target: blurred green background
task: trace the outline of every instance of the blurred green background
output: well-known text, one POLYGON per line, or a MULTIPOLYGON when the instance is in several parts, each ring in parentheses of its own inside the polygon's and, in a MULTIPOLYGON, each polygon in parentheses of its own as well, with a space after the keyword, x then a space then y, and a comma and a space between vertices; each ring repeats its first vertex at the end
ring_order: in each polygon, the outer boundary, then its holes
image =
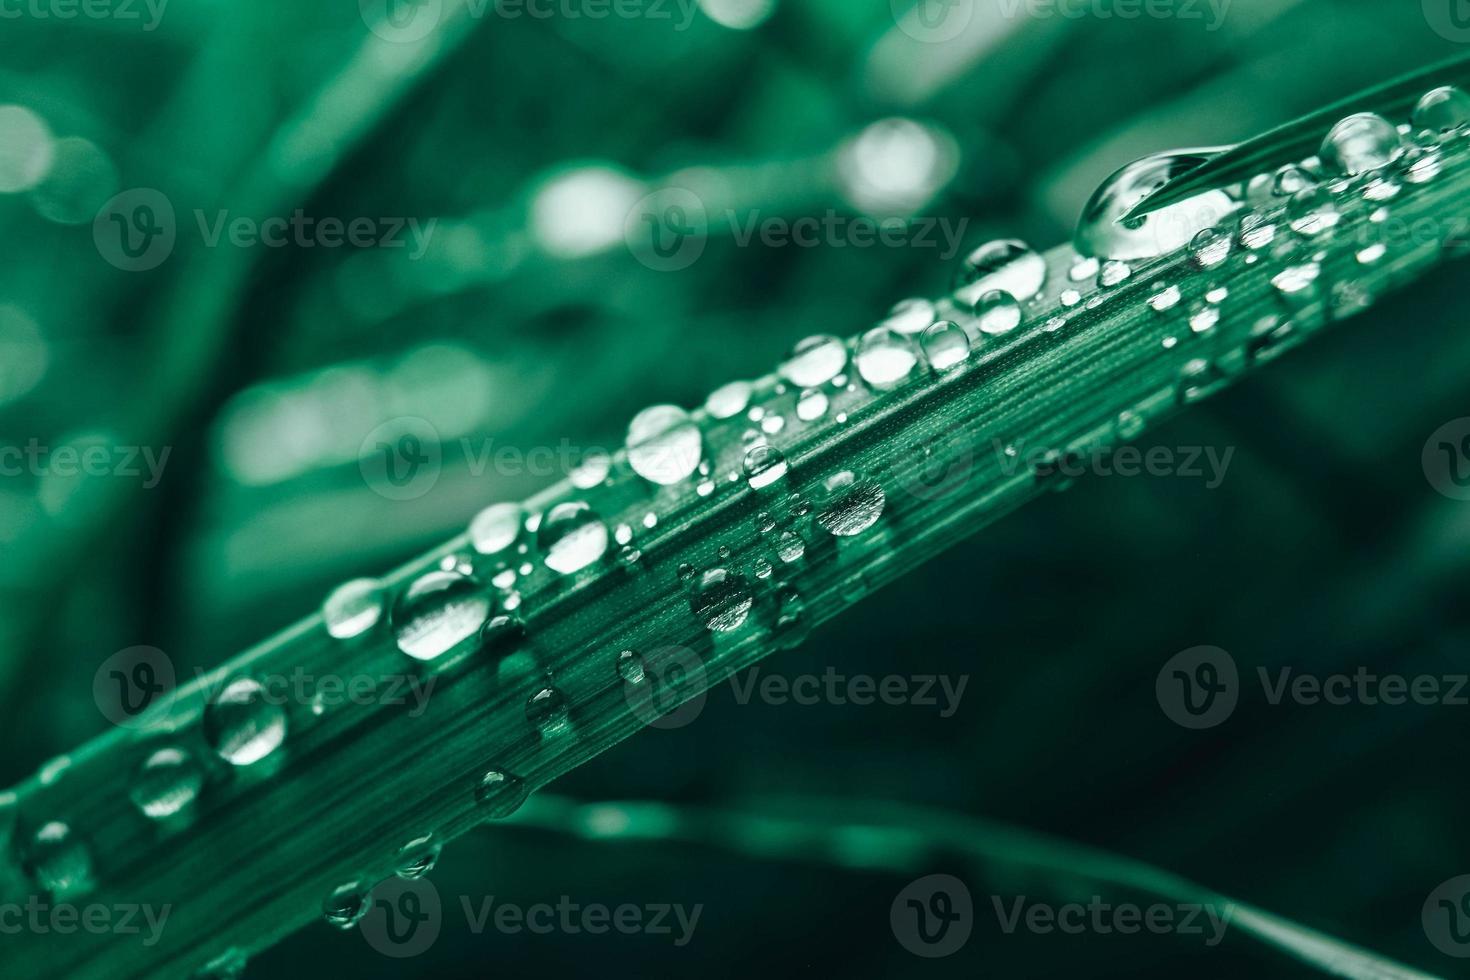
MULTIPOLYGON (((9 260, 0 269, 0 446, 136 446, 169 451, 160 481, 7 470, 0 486, 0 783, 10 783, 107 726, 88 693, 99 662, 136 643, 160 646, 189 677, 314 609, 334 583, 388 568, 457 531, 485 504, 522 498, 564 474, 480 471, 454 445, 617 447, 634 412, 660 401, 695 407, 720 383, 765 373, 799 337, 864 329, 900 298, 942 291, 955 263, 943 240, 892 247, 743 245, 723 217, 939 220, 963 231, 965 247, 1003 234, 1046 247, 1064 241, 1093 186, 1126 161, 1160 149, 1231 142, 1460 48, 1417 3, 1339 0, 1172 4, 1173 15, 1124 19, 1110 3, 1051 5, 825 0, 647 0, 598 17, 590 0, 502 8, 445 1, 230 5, 196 0, 64 16, 58 0, 30 0, 0 24, 0 210, 9 260), (402 415, 428 418, 447 443, 434 489, 411 501, 388 499, 364 480, 357 454, 374 427, 402 415), (625 243, 627 218, 645 195, 668 185, 694 188, 710 214, 710 239, 695 262, 667 270, 625 243), (254 222, 295 213, 403 228, 404 248, 210 243, 221 214, 254 222), (118 223, 142 235, 160 197, 174 213, 167 254, 118 252, 118 223)), ((957 713, 906 706, 740 704, 721 686, 692 727, 643 733, 560 783, 570 797, 724 805, 782 792, 910 801, 1008 821, 1131 855, 1426 970, 1455 972, 1420 928, 1420 905, 1436 884, 1470 869, 1461 772, 1466 707, 1268 705, 1257 689, 1222 727, 1196 733, 1171 724, 1154 698, 1155 675, 1173 653, 1204 643, 1229 649, 1244 675, 1290 665, 1298 672, 1463 672, 1470 505, 1435 494, 1419 464, 1425 438, 1464 411, 1470 350, 1461 313, 1462 271, 1452 267, 1144 439, 1144 445, 1234 448, 1221 485, 1178 477, 1092 478, 1034 505, 878 594, 764 671, 969 676, 957 713)), ((398 962, 318 923, 254 962, 257 975, 451 976, 700 973, 711 975, 1287 977, 1304 971, 1237 934, 1215 949, 1187 936, 1004 935, 986 896, 1015 884, 951 861, 977 900, 975 935, 959 954, 925 961, 896 943, 887 915, 905 876, 686 844, 603 843, 497 826, 450 846, 433 878, 441 894, 539 901, 704 903, 695 940, 680 949, 661 936, 472 935, 455 916, 427 955, 398 962)))

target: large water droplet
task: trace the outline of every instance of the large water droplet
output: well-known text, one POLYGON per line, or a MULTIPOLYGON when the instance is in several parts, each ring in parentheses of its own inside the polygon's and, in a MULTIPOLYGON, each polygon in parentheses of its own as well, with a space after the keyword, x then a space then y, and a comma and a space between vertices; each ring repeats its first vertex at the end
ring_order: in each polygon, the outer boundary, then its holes
POLYGON ((735 381, 718 388, 706 398, 705 408, 712 418, 724 420, 733 417, 746 409, 752 396, 753 386, 747 381, 735 381))
POLYGON ((627 437, 627 456, 629 464, 638 475, 656 484, 671 485, 688 478, 699 467, 703 452, 702 435, 688 412, 674 405, 655 405, 639 413, 630 424, 627 437))
POLYGON ((362 578, 346 582, 330 593, 324 602, 322 612, 325 626, 329 634, 335 638, 344 639, 357 636, 372 628, 381 618, 384 606, 383 585, 376 579, 362 578))
POLYGON ((1083 210, 1074 237, 1074 246, 1079 255, 1106 259, 1129 260, 1159 257, 1184 247, 1199 231, 1217 224, 1238 208, 1238 202, 1222 190, 1211 190, 1160 209, 1126 223, 1119 220, 1145 198, 1224 151, 1226 147, 1175 150, 1149 156, 1122 167, 1099 186, 1083 210))
POLYGON ((743 576, 718 568, 704 572, 698 579, 691 595, 691 612, 711 631, 724 632, 735 630, 744 623, 753 604, 753 597, 743 576))
POLYGON ((89 891, 92 886, 93 864, 89 848, 64 821, 52 821, 41 826, 32 837, 24 859, 24 866, 40 887, 58 900, 89 891))
POLYGON ((367 890, 357 882, 338 888, 328 895, 323 904, 324 919, 330 924, 344 930, 352 928, 367 914, 369 907, 367 890))
POLYGON ((896 304, 879 326, 905 334, 916 334, 921 332, 936 320, 935 304, 926 299, 906 299, 896 304))
POLYGON ((605 524, 586 502, 576 501, 559 504, 546 515, 538 530, 537 540, 547 566, 561 574, 571 574, 584 568, 601 559, 607 549, 609 535, 605 524))
POLYGON ((1436 136, 1457 130, 1470 124, 1470 95, 1455 86, 1443 86, 1430 91, 1421 98, 1413 111, 1412 118, 1413 130, 1426 131, 1436 136))
POLYGON ((1039 294, 1046 282, 1047 267, 1045 258, 1033 250, 1024 242, 1017 240, 996 240, 981 246, 963 260, 956 278, 956 300, 972 307, 985 294, 995 290, 1003 290, 1022 302, 1028 300, 1039 294))
POLYGON ((204 782, 204 771, 192 756, 181 748, 167 747, 155 751, 140 766, 130 791, 131 800, 145 816, 155 819, 162 819, 175 815, 195 801, 204 782))
POLYGON ((743 467, 749 486, 753 489, 762 489, 783 478, 788 473, 788 463, 783 454, 771 445, 759 444, 749 449, 744 458, 743 467))
POLYGON ((921 339, 921 346, 931 366, 936 370, 942 371, 950 369, 964 362, 970 356, 970 345, 968 335, 959 325, 951 321, 946 320, 933 323, 924 333, 921 339))
POLYGON ((416 580, 400 595, 393 609, 392 619, 399 649, 416 660, 432 662, 469 638, 476 636, 492 612, 492 599, 474 579, 459 573, 439 570, 427 573, 416 580))
POLYGON ((912 341, 905 335, 884 327, 879 327, 865 332, 859 342, 856 355, 857 369, 863 380, 873 387, 881 389, 892 388, 902 383, 910 377, 918 363, 918 354, 912 341))
POLYGON ((1331 173, 1354 176, 1387 166, 1404 153, 1404 143, 1396 127, 1386 119, 1373 113, 1358 113, 1342 119, 1333 127, 1324 140, 1319 153, 1323 166, 1331 173))
POLYGON ((524 513, 520 505, 513 503, 498 503, 482 509, 471 521, 468 532, 474 549, 481 554, 494 555, 504 551, 518 540, 523 527, 524 513))
POLYGON ((1003 290, 993 290, 978 298, 974 308, 980 330, 986 335, 999 336, 1010 332, 1022 323, 1022 310, 1020 304, 1012 294, 1003 290))
POLYGON ((802 388, 814 387, 832 380, 846 367, 848 356, 846 347, 842 340, 834 336, 816 335, 804 339, 797 344, 789 358, 779 366, 779 375, 792 384, 802 388))
POLYGON ((229 683, 205 709, 203 717, 203 729, 206 739, 214 751, 222 758, 236 766, 249 766, 269 756, 281 746, 287 733, 287 718, 282 706, 271 701, 263 687, 252 678, 237 678, 229 683))
POLYGON ((417 880, 423 878, 436 866, 442 851, 442 846, 433 841, 432 835, 426 835, 409 842, 398 850, 398 866, 395 871, 396 876, 405 880, 417 880))
POLYGON ((842 471, 825 479, 822 487, 826 504, 817 516, 818 523, 834 536, 843 537, 855 536, 870 528, 880 517, 885 507, 886 496, 881 486, 871 481, 857 479, 851 471, 842 471))

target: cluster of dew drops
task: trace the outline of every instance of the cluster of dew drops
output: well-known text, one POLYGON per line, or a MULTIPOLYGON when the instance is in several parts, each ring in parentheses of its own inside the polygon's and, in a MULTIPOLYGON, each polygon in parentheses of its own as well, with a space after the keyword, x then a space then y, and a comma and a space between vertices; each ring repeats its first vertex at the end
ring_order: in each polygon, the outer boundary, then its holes
MULTIPOLYGON (((573 490, 591 490, 612 481, 620 464, 656 489, 691 484, 698 498, 740 485, 765 495, 781 488, 791 469, 774 436, 828 419, 848 423, 842 404, 860 404, 857 392, 889 392, 920 376, 953 373, 981 350, 1019 331, 1047 285, 1047 260, 1020 241, 1000 239, 977 248, 959 265, 953 293, 937 302, 914 298, 898 303, 880 323, 849 342, 832 334, 807 337, 779 367, 773 391, 783 408, 757 404, 759 384, 737 381, 713 391, 699 414, 666 404, 650 407, 631 420, 623 460, 589 455, 569 477, 573 490), (739 471, 717 475, 706 448, 706 426, 744 424, 739 471)), ((1100 306, 1106 291, 1128 281, 1139 264, 1186 247, 1192 268, 1207 271, 1271 256, 1283 266, 1270 285, 1290 305, 1317 296, 1323 254, 1312 245, 1328 241, 1349 206, 1368 206, 1370 222, 1383 222, 1405 185, 1428 184, 1444 170, 1444 154, 1470 134, 1470 95, 1450 86, 1426 93, 1404 126, 1370 113, 1353 114, 1333 125, 1316 157, 1256 177, 1245 186, 1211 191, 1143 219, 1162 225, 1174 211, 1177 247, 1155 230, 1114 220, 1157 186, 1158 166, 1125 167, 1093 197, 1111 205, 1088 210, 1079 229, 1077 253, 1056 296, 1062 310, 1100 306)), ((655 509, 610 528, 588 500, 572 499, 535 514, 512 502, 490 505, 470 522, 465 552, 451 554, 393 594, 377 579, 354 579, 333 590, 321 607, 325 631, 338 641, 361 637, 388 619, 399 651, 414 661, 431 662, 469 643, 497 642, 521 629, 519 584, 535 575, 574 576, 614 556, 627 568, 642 560, 640 538, 659 527, 655 509)), ((880 484, 844 468, 819 480, 815 492, 782 494, 756 517, 756 531, 769 546, 750 568, 679 566, 676 574, 689 590, 691 615, 716 634, 744 625, 755 599, 751 579, 769 579, 807 554, 813 528, 840 539, 860 536, 880 520, 887 500, 880 484)), ((204 711, 203 732, 210 749, 231 766, 252 766, 276 754, 288 735, 285 713, 248 677, 230 681, 204 711)), ((168 821, 192 805, 205 782, 205 768, 182 746, 150 750, 131 782, 131 802, 149 820, 168 821)), ((24 867, 44 890, 58 897, 88 890, 94 866, 87 847, 63 820, 42 823, 26 843, 24 867)), ((1209 282, 1191 302, 1179 284, 1161 284, 1143 300, 1155 314, 1180 317, 1185 336, 1206 334, 1218 324, 1228 288, 1209 282)), ((473 795, 491 817, 509 814, 525 796, 519 777, 491 768, 477 779, 473 795)), ((368 889, 355 882, 332 891, 323 905, 326 921, 347 929, 366 914, 368 889)), ((527 720, 547 733, 566 726, 567 704, 556 688, 535 690, 526 703, 527 720)), ((398 876, 416 879, 434 867, 440 844, 425 834, 397 851, 398 876)), ((613 665, 625 682, 640 682, 646 673, 636 651, 621 650, 613 665)), ((1364 267, 1383 261, 1390 248, 1382 241, 1363 244, 1354 257, 1364 267)), ((244 958, 232 952, 204 972, 212 976, 236 976, 244 958)), ((800 598, 784 585, 782 623, 799 620, 800 598)), ((1125 411, 1116 422, 1125 439, 1137 435, 1142 420, 1125 411)), ((15 794, 0 795, 0 821, 14 818, 15 794)), ((1065 311, 1039 325, 1055 332, 1066 324, 1065 311)), ((1349 288, 1335 302, 1364 304, 1349 288)))

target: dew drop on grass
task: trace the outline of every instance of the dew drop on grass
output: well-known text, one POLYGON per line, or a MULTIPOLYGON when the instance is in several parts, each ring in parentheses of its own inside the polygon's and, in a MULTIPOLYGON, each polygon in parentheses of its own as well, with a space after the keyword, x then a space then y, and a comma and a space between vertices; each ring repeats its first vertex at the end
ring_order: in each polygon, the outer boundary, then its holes
POLYGON ((1010 332, 1022 323, 1022 308, 1014 295, 1002 290, 992 290, 979 298, 974 309, 981 332, 991 336, 999 336, 1010 332))
POLYGON ((569 708, 565 697, 560 690, 552 686, 544 686, 530 696, 525 704, 525 713, 528 721, 545 735, 554 735, 563 732, 569 727, 569 708))
POLYGON ((627 458, 630 466, 640 477, 660 485, 672 485, 689 477, 699 467, 703 453, 702 435, 689 413, 674 405, 656 405, 642 411, 630 423, 627 436, 627 458))
POLYGON ((369 908, 368 895, 360 883, 355 882, 336 889, 328 895, 323 904, 323 911, 326 922, 340 929, 345 930, 352 928, 366 915, 369 908))
POLYGON ((839 537, 856 536, 874 525, 882 513, 886 503, 886 496, 881 486, 871 481, 858 479, 851 471, 844 470, 827 478, 821 486, 826 504, 817 515, 817 522, 832 535, 839 537))
POLYGON ((1270 245, 1275 238, 1277 230, 1276 224, 1260 214, 1246 215, 1241 224, 1240 239, 1242 245, 1248 250, 1255 251, 1262 249, 1270 245))
POLYGON ((140 812, 151 819, 163 819, 179 813, 196 800, 204 781, 204 771, 191 754, 182 748, 166 747, 153 752, 139 767, 130 790, 130 798, 140 812))
POLYGON ((1177 285, 1170 285, 1153 294, 1147 301, 1150 308, 1158 312, 1165 312, 1175 307, 1181 301, 1181 291, 1177 285))
POLYGON ((743 461, 743 468, 747 482, 751 489, 762 489, 783 478, 788 473, 788 463, 783 454, 775 447, 765 444, 758 444, 750 449, 746 454, 743 461))
POLYGON ((1205 269, 1217 268, 1229 258, 1233 245, 1232 234, 1219 227, 1212 227, 1201 231, 1192 239, 1188 249, 1192 261, 1199 267, 1205 269))
POLYGON ((777 543, 777 554, 783 563, 792 563, 802 558, 805 552, 805 540, 791 530, 781 533, 777 543))
POLYGON ((1439 176, 1443 168, 1443 157, 1437 152, 1426 152, 1416 157, 1404 171, 1404 179, 1407 183, 1417 185, 1428 183, 1439 176))
POLYGON ((616 664, 617 673, 622 680, 629 684, 640 684, 646 679, 646 669, 641 655, 632 650, 622 650, 618 656, 616 664))
POLYGON ((476 785, 474 794, 476 802, 482 807, 489 819, 502 818, 514 812, 524 803, 528 794, 523 780, 516 776, 503 770, 491 768, 483 774, 476 785))
POLYGON ((856 365, 860 375, 866 383, 875 388, 886 389, 900 385, 912 375, 918 363, 918 354, 912 341, 905 335, 884 327, 877 327, 863 334, 858 344, 856 356, 856 365))
POLYGON ((42 825, 32 837, 24 861, 25 867, 41 888, 57 899, 86 892, 92 887, 93 863, 89 848, 65 822, 52 821, 42 825))
POLYGON ((471 521, 468 531, 474 549, 482 555, 497 555, 516 543, 520 535, 525 515, 521 507, 514 503, 498 503, 481 510, 471 521))
POLYGON ((1112 288, 1127 280, 1132 275, 1132 269, 1127 263, 1117 260, 1110 260, 1102 264, 1098 279, 1099 285, 1104 288, 1112 288))
POLYGON ((1183 248, 1198 231, 1215 225, 1238 208, 1238 203, 1223 190, 1212 190, 1167 206, 1136 219, 1121 220, 1137 204, 1169 183, 1223 151, 1225 147, 1169 151, 1142 158, 1118 170, 1099 186, 1084 208, 1072 242, 1079 255, 1103 259, 1132 260, 1158 257, 1183 248))
POLYGON ((902 334, 916 334, 921 332, 936 320, 935 304, 926 299, 907 299, 896 304, 879 326, 896 331, 902 334))
POLYGON ((964 258, 957 273, 955 288, 961 303, 973 304, 982 296, 994 290, 1003 290, 1019 300, 1028 300, 1039 294, 1046 282, 1047 268, 1045 258, 1020 240, 997 240, 982 245, 964 258))
POLYGON ((802 391, 798 398, 796 405, 796 412, 798 419, 808 422, 815 421, 823 417, 829 409, 829 400, 826 394, 818 388, 809 388, 802 391))
POLYGON ((537 542, 546 565, 553 570, 562 574, 574 573, 601 559, 607 550, 609 536, 606 526, 597 514, 583 501, 560 503, 547 514, 537 532, 537 542))
POLYGON ((442 851, 442 845, 433 842, 431 834, 414 839, 398 850, 398 866, 395 871, 396 876, 405 880, 418 880, 430 873, 437 864, 442 851))
POLYGON ((432 571, 421 576, 405 589, 394 605, 392 619, 398 647, 404 653, 416 660, 429 661, 435 660, 478 633, 492 612, 492 600, 475 580, 458 572, 432 571))
POLYGON ((967 360, 970 354, 970 345, 968 335, 959 325, 951 321, 944 320, 931 324, 921 337, 921 346, 930 365, 936 370, 943 371, 957 366, 967 360))
POLYGON ((1313 186, 1304 189, 1292 197, 1288 209, 1290 227, 1299 234, 1308 237, 1314 237, 1330 231, 1340 223, 1341 215, 1336 206, 1324 189, 1319 186, 1313 186))
POLYGON ((797 344, 792 353, 779 367, 778 372, 783 379, 800 388, 814 387, 830 381, 844 370, 848 359, 847 348, 841 339, 828 335, 815 335, 804 339, 797 344))
POLYGON ((1357 113, 1340 120, 1327 134, 1319 152, 1322 163, 1329 173, 1348 176, 1354 176, 1385 167, 1399 157, 1405 149, 1403 140, 1395 126, 1381 116, 1371 113, 1357 113))
POLYGON ((283 744, 287 730, 287 720, 283 706, 271 701, 263 687, 252 678, 237 678, 229 683, 205 709, 203 716, 203 732, 212 749, 224 760, 236 766, 248 766, 265 759, 283 744))
POLYGON ((1100 260, 1094 256, 1086 258, 1080 258, 1069 268, 1068 277, 1071 282, 1080 282, 1097 276, 1100 270, 1100 260))
POLYGON ((753 605, 754 598, 743 576, 720 567, 705 572, 697 580, 691 594, 691 612, 709 630, 717 632, 733 631, 744 623, 753 605))
POLYGON ((1412 126, 1415 131, 1426 131, 1436 136, 1457 130, 1470 123, 1470 95, 1455 86, 1443 86, 1430 91, 1420 99, 1412 113, 1412 126))
POLYGON ((591 489, 602 483, 610 474, 612 459, 608 453, 594 450, 587 453, 568 475, 569 481, 578 489, 591 489))
POLYGON ((1318 263, 1313 262, 1289 267, 1274 277, 1271 281, 1276 290, 1286 299, 1295 303, 1308 301, 1313 293, 1322 268, 1318 263))
POLYGON ((753 391, 752 385, 745 381, 735 381, 718 388, 709 395, 705 403, 706 410, 713 418, 722 420, 734 417, 747 408, 753 391))
POLYGON ((328 595, 323 604, 322 615, 326 629, 333 638, 343 639, 358 636, 375 626, 382 616, 384 607, 384 595, 382 585, 377 579, 359 578, 347 582, 339 586, 328 595))

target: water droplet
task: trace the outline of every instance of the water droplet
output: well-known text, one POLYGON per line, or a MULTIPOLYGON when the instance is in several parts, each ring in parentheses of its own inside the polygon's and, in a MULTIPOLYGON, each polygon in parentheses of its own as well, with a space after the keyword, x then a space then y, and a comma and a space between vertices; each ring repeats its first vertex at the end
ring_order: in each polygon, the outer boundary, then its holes
POLYGON ((1195 310, 1190 317, 1189 322, 1191 330, 1195 333, 1204 333, 1217 325, 1221 316, 1219 307, 1212 305, 1204 305, 1195 310))
POLYGON ((642 522, 645 529, 652 529, 656 527, 658 523, 658 518, 656 513, 651 511, 644 514, 642 522))
POLYGON ((611 470, 612 458, 608 453, 598 450, 592 450, 585 454, 581 461, 570 471, 569 480, 577 489, 590 489, 599 485, 607 478, 611 470))
POLYGON ((616 666, 618 676, 628 684, 640 684, 646 679, 646 670, 642 656, 632 650, 622 650, 618 656, 616 666))
POLYGON ((926 299, 906 299, 895 305, 879 326, 905 334, 915 334, 922 331, 935 321, 937 315, 934 304, 926 299))
POLYGON ((525 706, 525 713, 528 721, 540 730, 543 734, 552 735, 565 731, 569 726, 569 710, 565 696, 556 687, 546 686, 533 693, 528 699, 525 706))
POLYGON ((1412 113, 1412 127, 1418 131, 1426 131, 1435 136, 1454 131, 1470 124, 1470 95, 1455 86, 1443 86, 1430 91, 1420 99, 1412 113))
POLYGON ((1384 118, 1372 113, 1357 113, 1340 120, 1331 130, 1323 141, 1319 154, 1324 167, 1331 173, 1354 176, 1387 166, 1404 152, 1403 140, 1395 126, 1384 118))
POLYGON ((1081 282, 1092 278, 1098 275, 1100 270, 1100 260, 1094 256, 1089 258, 1080 258, 1069 268, 1068 277, 1071 282, 1081 282))
POLYGON ((1126 222, 1120 219, 1138 203, 1227 148, 1217 147, 1172 151, 1148 156, 1121 168, 1099 186, 1083 210, 1074 237, 1074 247, 1080 255, 1107 259, 1132 260, 1158 257, 1183 248, 1198 231, 1215 225, 1238 208, 1238 203, 1222 190, 1211 190, 1126 222))
POLYGON ((1309 237, 1315 237, 1331 230, 1339 224, 1341 217, 1336 205, 1321 186, 1313 186, 1298 192, 1292 199, 1289 206, 1290 227, 1299 234, 1309 237))
POLYGON ((1069 288, 1063 291, 1060 295, 1060 300, 1063 305, 1070 308, 1075 306, 1081 302, 1081 295, 1078 290, 1069 288))
POLYGON ((1022 312, 1020 304, 1014 296, 1008 292, 1000 290, 992 290, 979 298, 974 308, 980 330, 986 335, 999 336, 1007 333, 1019 326, 1022 320, 1022 312))
POLYGON ((1360 250, 1356 254, 1356 259, 1360 264, 1369 265, 1375 263, 1384 257, 1387 251, 1386 246, 1382 241, 1368 246, 1360 250))
POLYGON ((1022 302, 1039 294, 1046 282, 1047 268, 1046 259, 1020 240, 996 240, 981 246, 964 259, 957 274, 956 287, 957 299, 964 304, 973 305, 990 291, 1003 290, 1022 302))
POLYGON ((538 532, 537 543, 544 556, 543 560, 549 568, 562 574, 569 574, 579 571, 602 558, 608 547, 608 531, 601 519, 584 501, 560 503, 546 515, 538 532))
POLYGON ((734 417, 746 409, 753 392, 753 386, 745 381, 736 381, 718 388, 708 396, 705 406, 711 417, 722 420, 734 417))
POLYGON ((1138 413, 1130 410, 1124 410, 1118 414, 1114 422, 1114 429, 1119 439, 1126 441, 1134 439, 1144 431, 1146 424, 1144 417, 1138 413))
POLYGON ((1414 159, 1404 173, 1404 180, 1410 184, 1419 185, 1427 183, 1439 176, 1443 167, 1443 158, 1438 152, 1426 152, 1414 159))
POLYGON ((797 344, 789 358, 779 366, 779 373, 782 378, 800 388, 814 387, 830 381, 844 370, 848 359, 847 348, 841 339, 828 335, 818 335, 805 338, 797 344))
POLYGON ((407 880, 418 880, 430 873, 437 864, 442 851, 442 846, 433 842, 431 835, 426 835, 409 842, 398 850, 398 866, 395 872, 397 877, 407 880))
POLYGON ((516 811, 525 802, 528 792, 523 780, 514 775, 498 769, 491 769, 484 773, 475 788, 475 799, 491 819, 503 818, 516 811))
POLYGON ((753 562, 753 567, 756 577, 760 579, 765 579, 770 577, 773 573, 774 569, 770 561, 764 558, 758 558, 753 562))
POLYGON ((1120 284, 1131 276, 1132 270, 1130 266, 1124 262, 1116 260, 1109 260, 1102 265, 1098 281, 1100 286, 1104 288, 1111 288, 1120 284))
POLYGON ((778 433, 784 429, 785 423, 785 418, 778 414, 770 414, 761 420, 761 428, 762 432, 768 435, 773 435, 778 433))
POLYGON ((203 717, 203 731, 208 743, 220 757, 236 766, 249 766, 269 756, 283 743, 287 730, 287 718, 282 706, 270 701, 263 687, 252 678, 237 678, 229 683, 205 709, 203 717))
POLYGON ((826 394, 818 388, 809 388, 802 391, 797 401, 796 408, 796 414, 800 420, 810 422, 819 419, 825 415, 829 407, 829 400, 826 394))
POLYGON ((728 632, 739 628, 745 621, 753 605, 754 598, 743 576, 721 568, 708 570, 700 576, 691 594, 691 612, 707 628, 716 632, 728 632))
POLYGON ((1149 298, 1148 305, 1157 312, 1162 312, 1172 309, 1181 301, 1181 291, 1177 285, 1170 285, 1162 289, 1149 298))
POLYGON ((805 541, 794 532, 787 531, 782 533, 777 542, 777 553, 782 562, 789 564, 801 559, 805 552, 805 541))
POLYGON ((918 355, 913 343, 907 336, 882 326, 868 331, 862 335, 857 348, 856 363, 859 374, 868 384, 876 388, 885 389, 897 386, 910 377, 918 363, 918 355))
POLYGON ((1272 192, 1275 197, 1289 198, 1294 197, 1303 191, 1316 186, 1317 182, 1300 166, 1296 164, 1287 164, 1278 169, 1272 179, 1272 192))
POLYGON ((1192 260, 1198 267, 1208 269, 1216 268, 1225 262, 1232 250, 1233 240, 1228 232, 1217 226, 1200 231, 1191 241, 1189 251, 1192 260))
POLYGON ((377 579, 361 578, 343 583, 329 594, 322 607, 322 614, 327 631, 333 638, 344 639, 358 636, 372 628, 381 618, 384 606, 384 595, 382 585, 377 579))
POLYGON ((474 549, 481 554, 494 555, 506 550, 518 540, 525 516, 521 507, 514 503, 498 503, 481 510, 470 523, 468 532, 474 549))
POLYGON ((405 589, 394 605, 392 618, 399 650, 416 660, 432 662, 464 641, 476 635, 491 614, 493 604, 490 596, 482 591, 478 582, 457 572, 433 571, 423 575, 405 589))
POLYGON ((880 485, 870 481, 858 480, 851 471, 842 471, 825 479, 822 487, 827 503, 817 517, 818 524, 835 536, 846 537, 858 535, 872 526, 880 518, 886 503, 886 496, 880 485))
POLYGON ((744 457, 743 466, 748 484, 753 489, 760 489, 768 486, 784 477, 788 471, 787 459, 774 446, 759 444, 750 449, 744 457))
POLYGON ((1287 299, 1308 299, 1314 290, 1322 268, 1318 263, 1313 262, 1287 268, 1272 279, 1272 285, 1287 299))
POLYGON ((38 885, 57 899, 84 893, 92 888, 93 863, 89 848, 63 821, 52 821, 41 826, 33 836, 23 862, 28 873, 33 876, 38 885))
POLYGON ((1249 214, 1242 219, 1240 235, 1241 244, 1246 248, 1253 251, 1262 249, 1270 245, 1276 236, 1277 225, 1260 214, 1249 214))
POLYGON ((1222 285, 1213 287, 1206 291, 1205 298, 1207 302, 1218 305, 1224 301, 1229 295, 1229 291, 1228 287, 1222 285))
POLYGON ((944 320, 932 324, 924 333, 921 339, 921 344, 926 357, 933 368, 942 371, 952 368, 964 362, 970 356, 970 345, 968 335, 960 326, 952 321, 944 320))
POLYGON ((702 435, 688 412, 674 405, 655 405, 639 413, 630 424, 627 439, 627 456, 629 464, 638 475, 651 482, 662 485, 672 485, 685 479, 695 472, 701 461, 703 452, 702 435))
POLYGON ((130 792, 130 799, 146 817, 161 819, 175 815, 191 804, 197 797, 204 781, 204 772, 193 757, 183 749, 169 747, 156 750, 140 765, 130 792))
POLYGON ((367 891, 358 883, 354 882, 336 889, 326 899, 323 904, 323 911, 325 919, 328 923, 340 929, 345 930, 352 928, 367 914, 369 907, 367 891))

